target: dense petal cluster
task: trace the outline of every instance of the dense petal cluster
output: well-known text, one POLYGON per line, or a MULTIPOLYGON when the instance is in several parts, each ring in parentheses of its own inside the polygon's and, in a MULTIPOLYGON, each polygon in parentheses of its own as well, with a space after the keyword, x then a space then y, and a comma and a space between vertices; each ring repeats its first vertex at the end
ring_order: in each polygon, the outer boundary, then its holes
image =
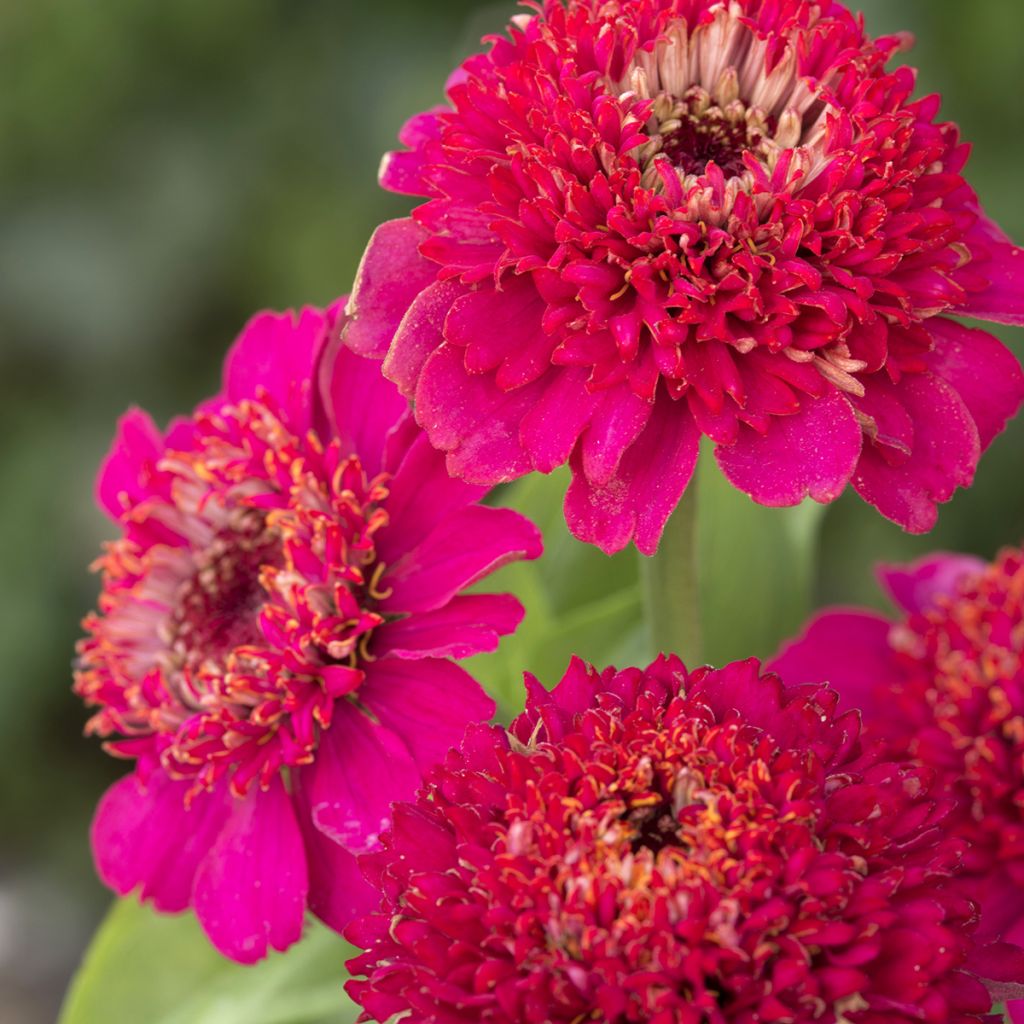
POLYGON ((828 681, 848 698, 864 708, 868 732, 882 739, 894 756, 908 757, 935 770, 946 793, 956 799, 956 810, 950 819, 951 830, 970 842, 965 862, 973 895, 982 900, 984 929, 996 934, 1024 924, 1024 561, 1024 552, 1007 549, 990 565, 966 556, 939 555, 905 568, 885 570, 882 578, 904 615, 895 622, 869 611, 846 609, 825 612, 812 622, 803 636, 783 651, 773 665, 788 678, 800 681, 828 681))
POLYGON ((530 680, 528 707, 507 732, 479 724, 429 777, 414 804, 398 804, 382 850, 361 860, 385 895, 380 911, 353 924, 346 935, 367 952, 351 962, 350 994, 365 1008, 364 1020, 403 1020, 413 1024, 520 1024, 599 1021, 687 1024, 770 1021, 875 1024, 922 1020, 946 1023, 980 1020, 992 1003, 985 986, 970 973, 972 907, 946 885, 961 845, 942 835, 946 804, 934 797, 929 769, 883 760, 860 744, 858 714, 838 712, 836 692, 823 687, 786 688, 752 661, 690 672, 673 656, 642 670, 598 672, 576 661, 552 695, 530 680))
POLYGON ((99 479, 98 498, 122 531, 97 564, 104 577, 99 609, 85 620, 75 690, 95 710, 89 726, 116 755, 136 760, 136 770, 107 791, 93 823, 94 850, 101 875, 117 892, 140 891, 164 911, 193 906, 218 949, 239 960, 253 960, 300 937, 306 904, 339 929, 372 899, 353 857, 376 846, 394 798, 412 795, 424 770, 460 736, 466 721, 490 717, 494 704, 452 659, 492 648, 517 625, 523 611, 514 597, 460 592, 508 560, 540 554, 536 528, 512 512, 479 506, 482 489, 448 478, 442 458, 410 420, 406 402, 371 363, 347 353, 332 361, 316 393, 323 352, 340 310, 261 315, 248 324, 227 359, 222 393, 162 434, 140 410, 126 415, 99 479))
POLYGON ((971 482, 980 455, 1024 399, 1021 366, 996 338, 950 319, 947 313, 1024 324, 1024 258, 982 211, 961 174, 969 154, 954 125, 937 122, 938 97, 913 98, 915 72, 886 66, 906 38, 869 39, 860 20, 831 0, 543 0, 452 74, 446 105, 412 118, 382 169, 383 187, 428 199, 410 218, 381 225, 366 254, 352 300, 345 341, 354 351, 384 359, 384 371, 415 403, 418 420, 459 478, 491 484, 570 463, 574 477, 566 499, 566 519, 576 535, 613 552, 631 541, 650 554, 691 476, 701 435, 711 438, 728 479, 763 505, 833 500, 851 483, 866 501, 913 532, 931 529, 940 503, 971 482))

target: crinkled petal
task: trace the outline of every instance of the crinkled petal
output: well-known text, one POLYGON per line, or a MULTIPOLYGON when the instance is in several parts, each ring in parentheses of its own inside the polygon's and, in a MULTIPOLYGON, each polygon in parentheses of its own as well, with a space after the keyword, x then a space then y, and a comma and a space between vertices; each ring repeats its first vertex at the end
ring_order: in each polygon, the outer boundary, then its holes
POLYGON ((385 356, 400 322, 416 296, 436 279, 438 266, 420 255, 419 246, 428 236, 410 217, 383 223, 376 230, 370 241, 360 264, 347 310, 348 318, 343 331, 345 344, 357 354, 379 359, 385 356))
POLYGON ((622 458, 615 476, 602 486, 595 486, 587 479, 579 445, 572 458, 573 479, 565 498, 565 516, 570 529, 579 539, 595 544, 608 554, 621 550, 632 540, 643 554, 654 555, 666 522, 678 503, 693 474, 699 450, 699 434, 687 407, 661 394, 656 402, 644 431, 622 458))
POLYGON ((389 655, 404 659, 441 658, 450 657, 460 659, 497 648, 500 637, 514 632, 523 616, 524 610, 518 600, 509 594, 468 594, 455 596, 443 607, 431 612, 423 612, 387 622, 374 631, 372 652, 378 656, 389 655))
POLYGON ((254 786, 246 797, 234 800, 229 815, 216 843, 199 869, 195 883, 194 908, 198 918, 214 946, 227 957, 243 963, 253 963, 266 956, 270 948, 284 950, 301 938, 308 888, 306 855, 291 798, 279 776, 264 790, 254 786))
POLYGON ((419 767, 424 771, 441 760, 450 748, 458 743, 469 723, 486 722, 494 715, 495 705, 472 676, 451 661, 432 659, 410 662, 384 657, 372 665, 359 695, 386 727, 402 738, 419 767))
POLYGON ((399 324, 382 366, 382 373, 397 385, 403 394, 410 398, 414 397, 420 375, 428 358, 444 341, 444 322, 452 305, 465 289, 458 281, 439 281, 429 285, 416 296, 399 324))
POLYGON ((997 225, 983 215, 967 240, 969 247, 973 239, 978 239, 982 248, 990 255, 990 261, 982 268, 990 283, 986 290, 970 294, 965 304, 957 308, 957 314, 1005 324, 1024 325, 1024 250, 1013 243, 997 225))
POLYGON ((287 415, 289 428, 300 434, 313 425, 313 369, 327 338, 330 325, 328 315, 320 310, 305 307, 299 314, 264 312, 252 318, 243 330, 227 355, 223 375, 225 396, 232 404, 254 398, 263 390, 273 396, 287 415))
POLYGON ((831 392, 819 399, 804 398, 798 413, 773 419, 767 433, 762 435, 747 427, 741 428, 739 439, 732 447, 716 447, 716 458, 725 475, 737 488, 751 496, 756 503, 772 507, 797 505, 808 496, 826 505, 839 497, 850 480, 861 451, 862 432, 849 401, 837 392, 831 392))
POLYGON ((982 449, 986 449, 1018 411, 1024 399, 1024 372, 1017 357, 995 337, 983 331, 968 328, 950 319, 938 317, 927 322, 927 327, 935 341, 935 350, 927 356, 930 368, 957 392, 977 425, 982 449))
POLYGON ((801 636, 785 645, 766 667, 779 675, 785 684, 791 686, 806 683, 827 683, 840 693, 846 708, 870 708, 875 702, 877 693, 899 677, 899 668, 887 641, 892 624, 879 614, 865 610, 839 610, 827 611, 813 619, 801 636))
POLYGON ((141 898, 150 901, 161 912, 179 912, 190 905, 195 873, 213 845, 230 812, 230 797, 222 790, 197 795, 186 810, 185 798, 191 783, 170 780, 162 771, 155 771, 144 782, 134 773, 113 784, 100 800, 92 822, 91 837, 97 870, 104 883, 122 896, 139 888, 141 898))
POLYGON ((588 371, 584 369, 562 369, 549 376, 547 386, 532 409, 526 414, 521 427, 521 439, 536 472, 548 473, 567 462, 580 434, 586 427, 600 401, 600 396, 589 392, 586 387, 588 371))
POLYGON ((957 554, 937 553, 908 565, 887 565, 879 568, 877 576, 894 601, 902 608, 912 614, 918 614, 936 606, 937 598, 954 596, 961 582, 983 571, 988 564, 982 560, 971 556, 957 554))
POLYGON ((409 751, 399 736, 348 702, 339 702, 335 707, 330 729, 323 731, 315 762, 300 770, 306 801, 314 826, 351 853, 358 854, 376 848, 381 833, 389 826, 391 802, 410 798, 420 783, 420 774, 409 751))
POLYGON ((392 591, 379 605, 385 613, 431 611, 445 605, 460 591, 511 561, 538 558, 542 551, 542 540, 539 532, 533 524, 512 510, 475 505, 447 517, 415 548, 391 565, 383 577, 383 586, 392 591))
POLYGON ((96 484, 96 498, 99 504, 115 521, 149 495, 148 481, 154 472, 156 464, 163 454, 164 444, 163 435, 146 412, 133 407, 120 418, 111 448, 101 467, 96 484))
POLYGON ((897 466, 889 465, 873 446, 866 445, 852 482, 858 493, 884 515, 913 533, 928 532, 937 522, 937 505, 950 499, 958 486, 970 486, 981 453, 978 430, 964 403, 953 389, 941 379, 931 374, 918 374, 903 378, 898 387, 898 396, 915 423, 914 448, 909 459, 897 466))

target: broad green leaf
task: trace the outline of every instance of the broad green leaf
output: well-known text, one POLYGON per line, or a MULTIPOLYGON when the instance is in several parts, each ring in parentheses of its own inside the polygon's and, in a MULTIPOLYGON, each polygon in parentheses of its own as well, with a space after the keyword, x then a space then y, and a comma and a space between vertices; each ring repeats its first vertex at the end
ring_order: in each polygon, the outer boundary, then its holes
POLYGON ((160 915, 130 898, 115 903, 93 941, 66 997, 59 1024, 352 1024, 359 1012, 344 994, 345 963, 352 949, 338 936, 319 925, 311 926, 301 943, 250 968, 224 959, 211 947, 192 914, 160 915))

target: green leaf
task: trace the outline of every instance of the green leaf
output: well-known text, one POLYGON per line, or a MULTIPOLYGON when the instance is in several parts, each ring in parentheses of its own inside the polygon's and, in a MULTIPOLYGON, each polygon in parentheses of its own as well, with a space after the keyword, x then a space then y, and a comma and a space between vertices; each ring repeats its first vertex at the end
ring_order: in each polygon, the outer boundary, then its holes
POLYGON ((344 994, 345 962, 352 949, 338 936, 319 925, 310 925, 304 940, 283 954, 275 954, 251 968, 225 960, 211 947, 192 914, 160 915, 130 898, 115 903, 95 937, 67 995, 58 1024, 352 1024, 359 1011, 344 994))

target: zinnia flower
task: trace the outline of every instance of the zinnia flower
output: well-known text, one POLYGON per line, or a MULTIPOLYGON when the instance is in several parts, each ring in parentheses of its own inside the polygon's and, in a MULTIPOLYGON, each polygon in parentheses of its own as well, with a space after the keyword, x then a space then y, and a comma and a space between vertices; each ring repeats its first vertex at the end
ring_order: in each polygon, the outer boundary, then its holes
POLYGON ((1007 550, 991 565, 963 555, 935 555, 908 567, 884 569, 881 578, 903 613, 895 622, 868 610, 842 609, 824 612, 773 662, 776 669, 793 681, 827 681, 864 710, 867 729, 895 757, 910 758, 937 773, 941 789, 957 803, 948 827, 969 842, 965 863, 971 893, 982 902, 983 931, 1024 940, 1024 551, 1007 550))
POLYGON ((887 517, 916 533, 933 527, 939 504, 972 481, 980 455, 1024 399, 1021 366, 998 340, 949 316, 1024 324, 1024 256, 984 214, 961 174, 969 154, 954 125, 936 121, 939 97, 913 98, 915 72, 886 65, 909 42, 903 35, 871 40, 859 19, 833 0, 540 0, 449 79, 447 105, 413 117, 399 136, 407 149, 384 160, 383 187, 428 199, 409 218, 382 225, 368 248, 353 296, 345 341, 356 352, 385 359, 383 372, 415 400, 417 417, 455 476, 487 485, 571 464, 565 516, 574 534, 612 553, 631 541, 650 554, 692 475, 702 434, 714 441, 718 462, 732 483, 765 506, 834 501, 849 484, 887 517))
POLYGON ((74 689, 96 711, 87 730, 105 737, 111 754, 135 760, 135 770, 105 793, 91 832, 99 874, 119 894, 137 889, 162 912, 192 907, 216 948, 236 960, 253 961, 300 938, 306 905, 339 930, 372 899, 352 856, 376 847, 393 799, 412 795, 423 771, 461 735, 467 720, 488 719, 494 704, 454 659, 492 648, 518 624, 523 610, 512 596, 460 592, 508 560, 539 555, 540 539, 533 526, 513 512, 477 505, 483 489, 450 479, 439 456, 410 420, 405 400, 381 377, 377 365, 348 354, 333 362, 319 397, 314 386, 321 352, 339 312, 261 313, 248 324, 227 358, 222 393, 163 434, 138 409, 125 415, 98 481, 98 499, 122 532, 97 563, 104 576, 99 611, 86 619, 74 689))
MULTIPOLYGON (((351 962, 350 995, 366 1009, 362 1020, 402 1020, 412 1024, 576 1024, 587 1021, 687 1024, 770 1021, 875 1024, 978 1021, 991 1007, 990 993, 972 972, 971 906, 946 885, 959 856, 959 843, 943 836, 944 805, 931 791, 932 772, 918 766, 881 761, 860 744, 857 713, 838 713, 836 692, 823 687, 787 688, 752 661, 691 672, 670 656, 645 669, 599 673, 576 661, 552 695, 530 680, 528 708, 507 734, 498 728, 471 725, 461 746, 431 773, 414 803, 396 804, 392 830, 362 864, 383 892, 381 910, 353 924, 345 934, 367 952, 351 962)), ((1002 947, 989 953, 1023 971, 1012 952, 1002 947)))

